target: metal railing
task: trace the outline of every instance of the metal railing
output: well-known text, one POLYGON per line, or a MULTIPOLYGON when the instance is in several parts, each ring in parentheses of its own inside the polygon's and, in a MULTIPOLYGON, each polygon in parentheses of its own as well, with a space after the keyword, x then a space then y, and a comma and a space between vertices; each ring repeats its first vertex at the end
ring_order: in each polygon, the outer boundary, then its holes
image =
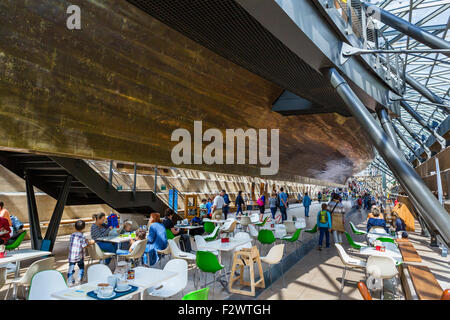
MULTIPOLYGON (((359 0, 329 0, 327 4, 328 8, 334 8, 339 12, 345 26, 345 31, 348 35, 353 34, 359 41, 359 48, 373 50, 382 49, 389 50, 394 49, 378 27, 378 23, 376 18, 376 10, 370 9, 366 9, 359 0)), ((372 66, 392 87, 397 89, 401 93, 405 92, 404 62, 398 54, 380 53, 372 53, 375 62, 372 66)))

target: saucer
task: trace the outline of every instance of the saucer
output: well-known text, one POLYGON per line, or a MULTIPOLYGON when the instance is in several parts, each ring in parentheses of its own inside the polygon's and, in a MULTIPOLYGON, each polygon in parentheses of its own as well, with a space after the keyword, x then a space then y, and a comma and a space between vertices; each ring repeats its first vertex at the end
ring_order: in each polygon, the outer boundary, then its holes
POLYGON ((124 292, 128 291, 133 287, 130 285, 128 285, 127 288, 120 290, 117 288, 116 287, 115 291, 121 293, 119 292, 124 292))
POLYGON ((99 294, 97 294, 97 297, 101 299, 108 299, 113 297, 117 294, 113 291, 111 295, 109 296, 103 296, 99 294))

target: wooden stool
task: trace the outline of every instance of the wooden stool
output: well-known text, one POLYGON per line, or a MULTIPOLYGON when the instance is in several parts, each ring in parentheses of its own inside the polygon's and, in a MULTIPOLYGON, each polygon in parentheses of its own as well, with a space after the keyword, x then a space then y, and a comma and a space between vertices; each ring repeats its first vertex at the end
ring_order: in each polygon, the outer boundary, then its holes
POLYGON ((255 296, 255 287, 265 288, 264 276, 261 262, 259 252, 256 246, 251 247, 253 248, 245 248, 241 250, 234 253, 233 259, 233 263, 230 276, 229 285, 229 291, 235 293, 252 296, 255 296), (250 291, 237 289, 232 288, 234 282, 239 279, 241 285, 250 286, 251 290, 250 291), (249 265, 250 271, 250 282, 244 281, 244 267, 249 265), (254 263, 256 262, 258 264, 259 276, 260 280, 256 281, 255 280, 254 263), (238 265, 240 269, 240 275, 235 277, 235 272, 237 268, 238 265))

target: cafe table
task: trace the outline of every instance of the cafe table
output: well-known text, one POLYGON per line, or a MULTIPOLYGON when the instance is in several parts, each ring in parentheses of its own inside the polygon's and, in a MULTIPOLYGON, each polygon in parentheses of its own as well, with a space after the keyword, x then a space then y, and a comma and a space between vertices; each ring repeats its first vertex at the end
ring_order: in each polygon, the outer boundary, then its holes
POLYGON ((389 256, 393 258, 398 262, 396 263, 402 262, 402 256, 400 251, 396 246, 395 244, 389 243, 385 243, 382 245, 386 248, 384 252, 379 251, 374 248, 376 247, 364 247, 360 248, 359 253, 359 254, 369 256, 389 256))
MULTIPOLYGON (((18 249, 20 250, 7 251, 7 256, 3 258, 0 258, 0 268, 7 267, 7 265, 11 263, 15 263, 15 280, 20 276, 20 265, 21 261, 33 259, 43 257, 51 255, 52 253, 48 251, 44 251, 29 249, 18 249)), ((17 292, 16 291, 18 287, 14 286, 13 291, 13 297, 16 297, 17 292)))
POLYGON ((379 233, 367 233, 366 235, 366 239, 368 244, 372 245, 374 241, 378 238, 382 237, 387 238, 395 239, 397 238, 393 236, 386 233, 385 234, 379 233))
POLYGON ((130 239, 134 239, 129 235, 127 236, 123 236, 115 235, 113 236, 108 236, 99 238, 98 237, 96 241, 108 242, 112 243, 117 244, 117 248, 121 249, 120 248, 122 243, 125 243, 130 241, 130 239))
POLYGON ((215 224, 222 224, 226 222, 226 220, 217 220, 207 219, 203 219, 203 222, 211 222, 215 224))
POLYGON ((198 226, 184 225, 175 225, 176 228, 184 229, 187 230, 187 235, 190 235, 190 230, 202 228, 202 226, 198 226))
MULTIPOLYGON (((128 284, 138 287, 138 290, 113 300, 127 300, 138 294, 140 295, 140 299, 143 300, 145 290, 159 285, 163 282, 177 275, 175 272, 153 268, 141 267, 133 268, 135 271, 135 279, 128 280, 128 284)), ((96 289, 98 282, 92 282, 72 287, 52 294, 52 297, 57 300, 97 300, 86 295, 87 293, 96 289)))

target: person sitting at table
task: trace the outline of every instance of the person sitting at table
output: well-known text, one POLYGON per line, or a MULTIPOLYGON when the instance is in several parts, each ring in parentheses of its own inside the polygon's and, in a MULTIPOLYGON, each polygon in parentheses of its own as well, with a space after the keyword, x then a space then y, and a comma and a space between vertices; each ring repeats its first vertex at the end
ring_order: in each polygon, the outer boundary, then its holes
POLYGON ((0 217, 0 245, 4 245, 8 243, 8 241, 10 238, 11 228, 10 230, 9 222, 6 218, 0 217))
POLYGON ((369 213, 367 217, 367 222, 370 218, 374 218, 374 213, 375 211, 379 213, 379 217, 380 219, 384 219, 384 217, 382 213, 380 211, 376 205, 373 205, 371 208, 371 212, 369 213))
POLYGON ((163 250, 167 248, 168 244, 165 226, 161 223, 160 214, 155 212, 150 214, 150 218, 148 224, 148 228, 147 243, 145 253, 143 256, 143 261, 145 265, 150 266, 154 265, 159 259, 158 255, 157 250, 163 250))
POLYGON ((9 211, 4 207, 4 202, 2 201, 0 201, 0 217, 5 218, 8 222, 10 229, 10 238, 13 234, 13 232, 12 223, 9 211))
MULTIPOLYGON (((93 215, 94 222, 91 227, 90 234, 91 232, 91 237, 98 245, 102 251, 113 253, 117 252, 117 245, 113 243, 108 242, 104 242, 97 239, 108 236, 109 232, 112 230, 112 226, 108 228, 105 222, 106 218, 106 213, 101 212, 93 215)), ((108 265, 112 258, 105 259, 105 264, 108 265)))
POLYGON ((406 227, 405 223, 397 213, 394 213, 392 214, 393 218, 393 224, 397 233, 399 232, 406 231, 406 227))
POLYGON ((190 239, 189 235, 185 234, 183 234, 183 231, 175 227, 175 226, 172 220, 175 213, 171 208, 167 208, 166 211, 165 216, 162 222, 165 228, 171 230, 175 237, 176 236, 180 235, 180 242, 181 250, 186 252, 190 252, 192 251, 190 239))
POLYGON ((373 217, 368 219, 367 226, 367 232, 369 232, 372 227, 381 227, 385 229, 388 234, 389 232, 389 231, 386 225, 386 221, 384 219, 380 218, 380 212, 377 210, 379 209, 374 209, 372 215, 373 213, 373 217))
POLYGON ((140 229, 136 230, 136 237, 129 240, 129 249, 118 249, 116 252, 117 255, 126 255, 132 252, 136 246, 137 245, 137 241, 141 240, 145 240, 146 236, 146 232, 144 229, 138 228, 140 229))

